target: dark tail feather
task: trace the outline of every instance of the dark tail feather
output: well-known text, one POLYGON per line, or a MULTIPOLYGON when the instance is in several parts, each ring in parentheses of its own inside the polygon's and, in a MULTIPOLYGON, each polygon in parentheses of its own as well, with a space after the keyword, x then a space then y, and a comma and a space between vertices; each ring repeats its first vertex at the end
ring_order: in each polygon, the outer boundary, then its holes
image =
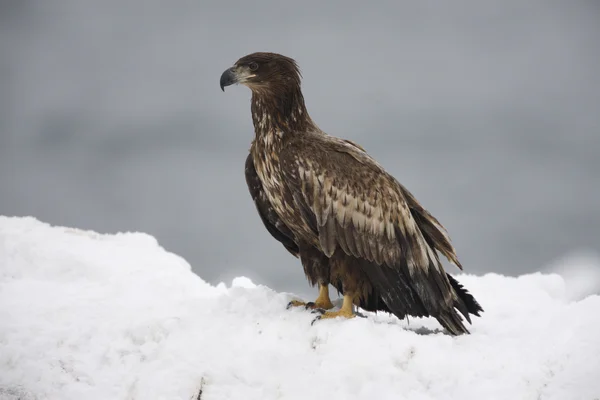
POLYGON ((417 294, 410 284, 408 278, 400 271, 385 266, 381 266, 369 262, 363 261, 363 270, 367 275, 375 291, 374 295, 361 304, 361 308, 371 311, 381 311, 390 312, 402 320, 407 315, 422 317, 429 315, 417 294))
POLYGON ((478 316, 483 310, 479 304, 475 299, 458 281, 448 274, 446 274, 452 286, 458 297, 457 301, 455 302, 454 307, 448 310, 444 310, 436 318, 451 334, 455 335, 466 334, 470 333, 463 323, 462 320, 458 314, 454 309, 455 308, 462 314, 469 323, 471 323, 470 314, 478 316))
POLYGON ((451 275, 447 274, 448 279, 458 298, 452 308, 439 309, 432 314, 426 310, 417 293, 410 283, 409 279, 399 270, 378 266, 372 264, 363 269, 376 289, 378 299, 366 299, 361 307, 369 311, 380 311, 391 312, 401 319, 408 315, 423 317, 431 315, 436 318, 441 325, 452 335, 470 334, 462 319, 456 310, 460 312, 470 324, 471 323, 470 314, 479 316, 483 309, 471 294, 455 279, 451 275))
POLYGON ((441 325, 449 332, 453 335, 469 334, 470 333, 463 323, 461 318, 453 308, 451 309, 442 310, 436 318, 441 325))
MULTIPOLYGON (((382 303, 386 305, 390 312, 402 319, 407 315, 418 317, 424 317, 431 316, 435 317, 442 326, 452 335, 469 334, 468 330, 464 325, 461 318, 454 308, 445 308, 439 307, 437 310, 429 312, 423 303, 417 291, 403 273, 399 270, 393 269, 386 267, 372 267, 368 269, 371 281, 376 285, 379 290, 380 301, 377 308, 382 309, 382 303)), ((454 305, 461 313, 465 313, 468 320, 468 306, 461 300, 454 305)), ((467 292, 461 287, 462 291, 467 292)))
POLYGON ((447 274, 447 277, 458 296, 459 300, 455 306, 458 310, 462 313, 469 323, 471 323, 471 320, 469 314, 472 314, 479 317, 480 313, 484 311, 480 305, 472 295, 454 278, 451 275, 447 274))

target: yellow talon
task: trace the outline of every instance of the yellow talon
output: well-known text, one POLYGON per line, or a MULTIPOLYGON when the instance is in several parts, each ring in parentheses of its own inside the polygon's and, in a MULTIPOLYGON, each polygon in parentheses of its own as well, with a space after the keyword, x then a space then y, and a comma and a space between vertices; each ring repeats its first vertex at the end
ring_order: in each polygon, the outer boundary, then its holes
POLYGON ((348 319, 353 318, 357 315, 354 314, 352 296, 348 295, 344 295, 343 300, 342 308, 338 311, 328 311, 323 314, 315 319, 315 321, 321 319, 329 319, 339 317, 343 317, 348 319))
POLYGON ((298 300, 293 300, 289 302, 287 306, 288 309, 292 307, 295 307, 306 306, 306 303, 298 300))
POLYGON ((319 285, 319 294, 316 300, 313 302, 306 303, 298 300, 293 300, 289 302, 287 308, 294 307, 298 307, 303 306, 308 309, 330 309, 334 307, 330 299, 329 294, 329 290, 328 285, 319 285))
POLYGON ((339 317, 343 317, 348 319, 353 318, 356 316, 353 312, 345 312, 341 310, 337 311, 328 311, 317 318, 320 319, 329 319, 339 317))

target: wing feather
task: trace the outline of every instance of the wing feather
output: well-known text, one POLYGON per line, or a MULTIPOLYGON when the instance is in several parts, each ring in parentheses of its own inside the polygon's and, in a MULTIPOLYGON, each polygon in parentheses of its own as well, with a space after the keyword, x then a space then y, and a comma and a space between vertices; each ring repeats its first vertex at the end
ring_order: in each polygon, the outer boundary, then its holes
POLYGON ((340 139, 329 136, 321 135, 292 142, 283 150, 281 157, 292 159, 284 168, 284 177, 292 189, 297 207, 301 209, 303 217, 312 214, 318 236, 318 242, 324 254, 331 257, 337 248, 351 256, 393 269, 404 269, 415 283, 415 290, 424 301, 434 308, 435 300, 425 301, 428 297, 441 295, 448 305, 454 300, 450 298, 453 292, 435 250, 439 251, 458 265, 455 253, 441 225, 422 208, 408 191, 362 150, 340 139), (417 211, 416 218, 412 213, 417 211))
POLYGON ((295 257, 299 257, 299 248, 297 244, 294 240, 294 236, 291 230, 283 222, 279 217, 273 208, 267 197, 261 182, 257 174, 251 155, 248 155, 245 165, 245 175, 248 188, 262 222, 270 234, 284 246, 295 257))

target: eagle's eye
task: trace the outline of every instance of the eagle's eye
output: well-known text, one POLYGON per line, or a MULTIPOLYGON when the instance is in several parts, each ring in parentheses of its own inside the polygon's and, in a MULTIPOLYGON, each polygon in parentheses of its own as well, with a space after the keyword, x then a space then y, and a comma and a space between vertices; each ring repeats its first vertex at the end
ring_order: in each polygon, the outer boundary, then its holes
POLYGON ((250 62, 248 65, 250 70, 252 71, 256 71, 258 68, 258 64, 255 62, 250 62))

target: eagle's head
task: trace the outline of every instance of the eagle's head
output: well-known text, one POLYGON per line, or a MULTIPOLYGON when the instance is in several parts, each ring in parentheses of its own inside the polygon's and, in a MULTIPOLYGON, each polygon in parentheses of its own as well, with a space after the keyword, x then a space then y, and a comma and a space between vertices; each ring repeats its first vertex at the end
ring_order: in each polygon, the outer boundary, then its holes
POLYGON ((290 58, 276 53, 260 52, 256 52, 245 56, 241 58, 230 68, 223 72, 220 79, 220 86, 223 91, 226 86, 239 83, 249 87, 254 93, 272 93, 288 89, 299 88, 301 75, 296 62, 290 58))

